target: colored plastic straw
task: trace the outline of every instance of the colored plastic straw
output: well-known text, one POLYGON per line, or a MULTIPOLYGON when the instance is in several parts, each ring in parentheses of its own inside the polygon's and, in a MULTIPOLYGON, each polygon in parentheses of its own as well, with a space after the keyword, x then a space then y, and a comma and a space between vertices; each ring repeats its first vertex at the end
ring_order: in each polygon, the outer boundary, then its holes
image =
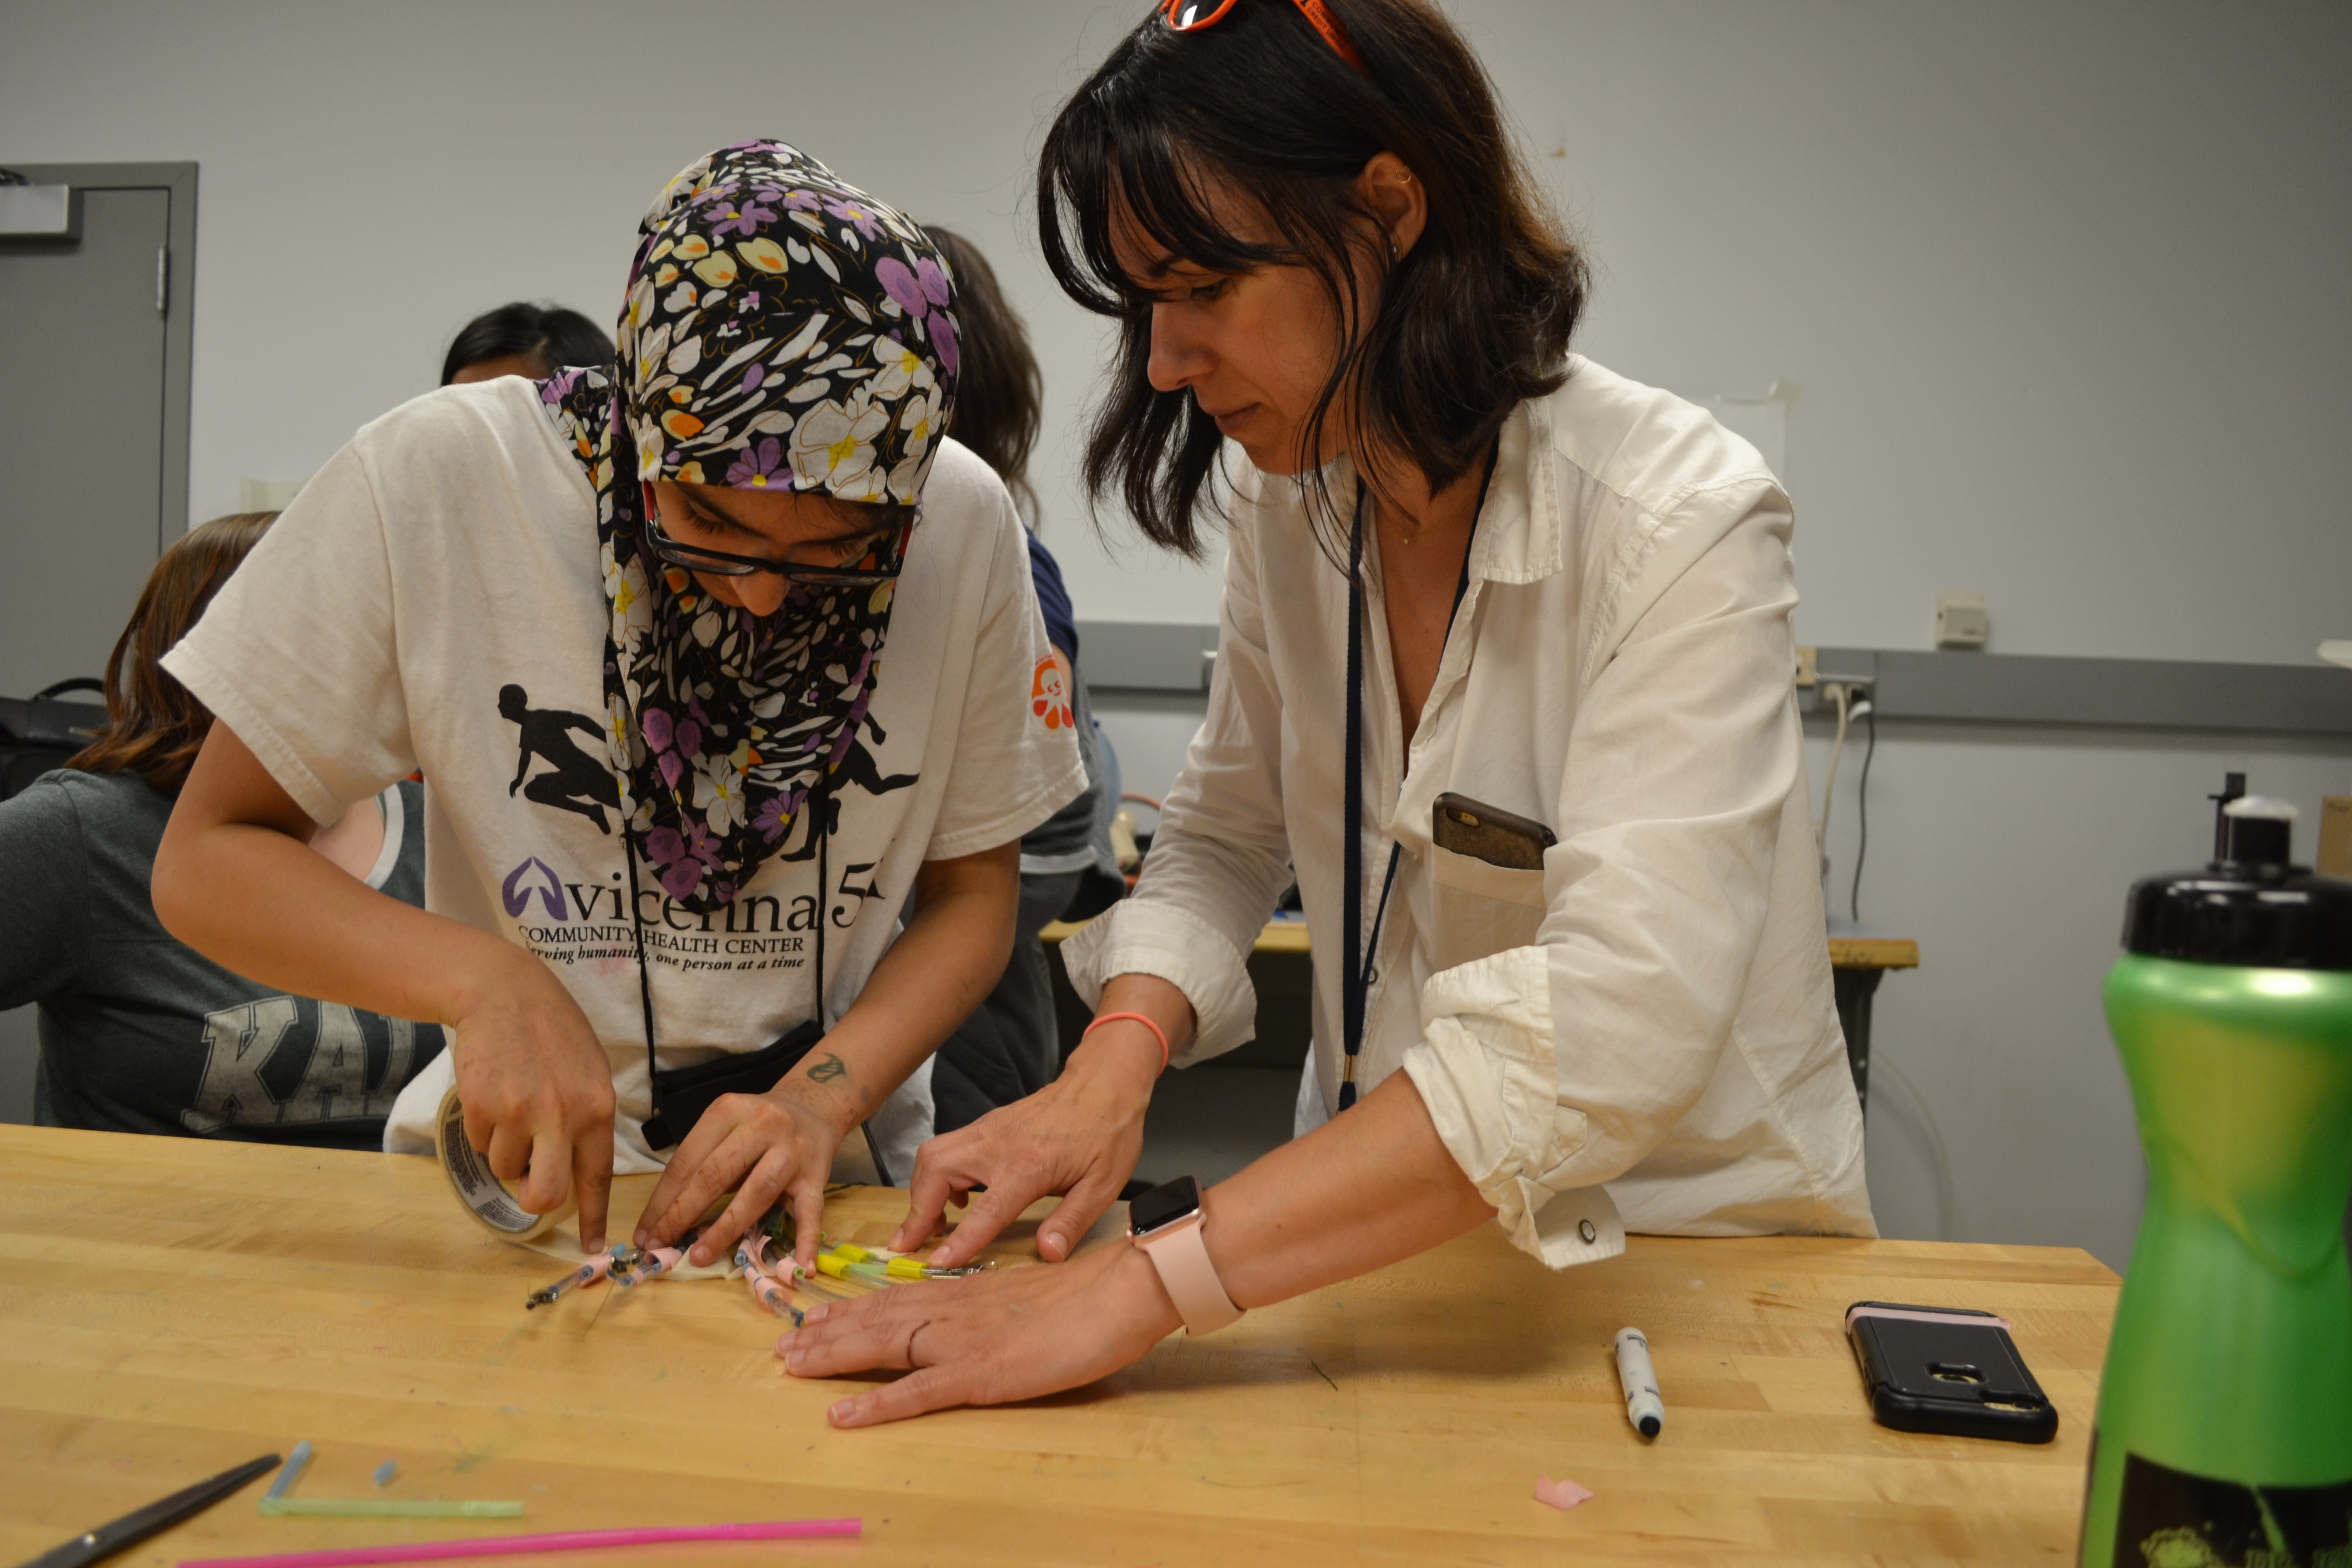
POLYGON ((261 1500, 266 1505, 270 1500, 283 1499, 290 1486, 307 1466, 313 1452, 312 1443, 307 1439, 298 1441, 286 1462, 261 1500))
POLYGON ((605 1277, 614 1266, 621 1249, 616 1247, 594 1257, 573 1271, 550 1285, 531 1292, 526 1299, 526 1310, 550 1304, 572 1289, 605 1277))
POLYGON ((735 1260, 747 1283, 759 1301, 778 1317, 789 1317, 797 1328, 804 1322, 804 1312, 790 1301, 787 1291, 767 1269, 766 1238, 756 1232, 747 1232, 739 1242, 735 1260))
POLYGON ((180 1560, 179 1568, 356 1568, 365 1564, 448 1560, 474 1557, 706 1541, 743 1541, 860 1536, 863 1528, 860 1518, 754 1522, 703 1526, 571 1531, 230 1557, 180 1560))
POLYGON ((462 1518, 483 1519, 521 1517, 526 1510, 522 1501, 485 1500, 405 1500, 264 1497, 259 1503, 260 1512, 267 1516, 363 1517, 413 1518, 462 1518))

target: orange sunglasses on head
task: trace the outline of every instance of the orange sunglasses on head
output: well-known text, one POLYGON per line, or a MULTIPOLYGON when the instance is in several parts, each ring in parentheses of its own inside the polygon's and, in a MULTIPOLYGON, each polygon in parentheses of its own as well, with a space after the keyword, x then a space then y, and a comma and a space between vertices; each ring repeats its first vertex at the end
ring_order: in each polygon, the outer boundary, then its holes
MULTIPOLYGON (((1238 0, 1164 0, 1159 10, 1168 28, 1182 34, 1205 29, 1227 16, 1238 0)), ((1345 32, 1320 0, 1291 0, 1297 9, 1337 54, 1361 74, 1364 65, 1345 32)))

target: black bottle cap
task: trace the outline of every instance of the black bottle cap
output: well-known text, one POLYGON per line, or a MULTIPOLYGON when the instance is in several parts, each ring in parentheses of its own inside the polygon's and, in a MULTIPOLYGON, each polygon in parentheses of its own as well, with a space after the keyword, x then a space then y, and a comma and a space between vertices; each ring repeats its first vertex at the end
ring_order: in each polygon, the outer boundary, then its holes
POLYGON ((2290 863, 2294 808, 2263 797, 2249 795, 2224 807, 2225 856, 2201 869, 2164 874, 2135 883, 2127 899, 2122 944, 2131 952, 2173 959, 2253 967, 2352 971, 2352 881, 2322 876, 2290 863))

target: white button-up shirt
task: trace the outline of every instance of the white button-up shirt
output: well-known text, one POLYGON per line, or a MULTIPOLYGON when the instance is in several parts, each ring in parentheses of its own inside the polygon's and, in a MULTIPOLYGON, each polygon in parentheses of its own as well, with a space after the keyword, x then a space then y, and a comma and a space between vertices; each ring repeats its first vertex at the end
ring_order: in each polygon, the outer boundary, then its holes
MULTIPOLYGON (((1790 502, 1757 452, 1696 406, 1576 358, 1563 388, 1510 416, 1469 555, 1468 581, 1411 747, 1405 748, 1370 531, 1367 529, 1362 941, 1369 935, 1392 842, 1403 850, 1381 937, 1356 1080, 1364 1092, 1398 1069, 1411 1076, 1444 1142, 1517 1244, 1556 1268, 1616 1254, 1626 1230, 1688 1235, 1875 1234, 1864 1178, 1862 1121, 1835 1012, 1794 691, 1790 502), (1507 869, 1433 845, 1433 802, 1447 791, 1548 825, 1558 837, 1540 871, 1507 869)), ((1171 795, 1137 891, 1065 944, 1071 981, 1089 1003, 1120 973, 1154 973, 1183 990, 1198 1018, 1185 1066, 1249 1040, 1255 1005, 1244 963, 1265 919, 1295 873, 1314 951, 1314 1048, 1301 1096, 1301 1131, 1332 1113, 1341 1076, 1347 585, 1315 538, 1299 485, 1249 469, 1236 487, 1218 654, 1207 716, 1171 795)), ((1356 481, 1344 459, 1327 475, 1344 514, 1356 481)))

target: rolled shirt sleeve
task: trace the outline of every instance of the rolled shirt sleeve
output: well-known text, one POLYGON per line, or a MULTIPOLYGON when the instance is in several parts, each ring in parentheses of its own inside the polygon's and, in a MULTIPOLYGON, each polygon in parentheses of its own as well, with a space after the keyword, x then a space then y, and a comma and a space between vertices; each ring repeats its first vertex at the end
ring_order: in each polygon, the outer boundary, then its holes
POLYGON ((1614 1208, 1600 1187, 1648 1156, 1706 1091, 1727 1048, 1764 927, 1784 806, 1802 783, 1801 735, 1791 699, 1793 575, 1787 547, 1792 521, 1778 487, 1750 483, 1697 496, 1643 534, 1643 563, 1614 601, 1633 619, 1586 684, 1572 726, 1559 803, 1559 842, 1545 855, 1546 912, 1535 942, 1433 974, 1422 994, 1423 1036, 1403 1059, 1444 1143, 1517 1244, 1557 1268, 1622 1247, 1614 1208))
POLYGON ((1239 1047, 1254 1037, 1256 1001, 1245 963, 1260 931, 1292 877, 1282 792, 1282 705, 1267 646, 1258 580, 1255 505, 1240 495, 1234 504, 1216 660, 1206 716, 1191 746, 1185 768, 1171 792, 1136 891, 1065 942, 1062 952, 1074 989, 1092 1007, 1111 978, 1123 973, 1152 973, 1181 989, 1195 1013, 1195 1038, 1171 1064, 1185 1067, 1239 1047))

